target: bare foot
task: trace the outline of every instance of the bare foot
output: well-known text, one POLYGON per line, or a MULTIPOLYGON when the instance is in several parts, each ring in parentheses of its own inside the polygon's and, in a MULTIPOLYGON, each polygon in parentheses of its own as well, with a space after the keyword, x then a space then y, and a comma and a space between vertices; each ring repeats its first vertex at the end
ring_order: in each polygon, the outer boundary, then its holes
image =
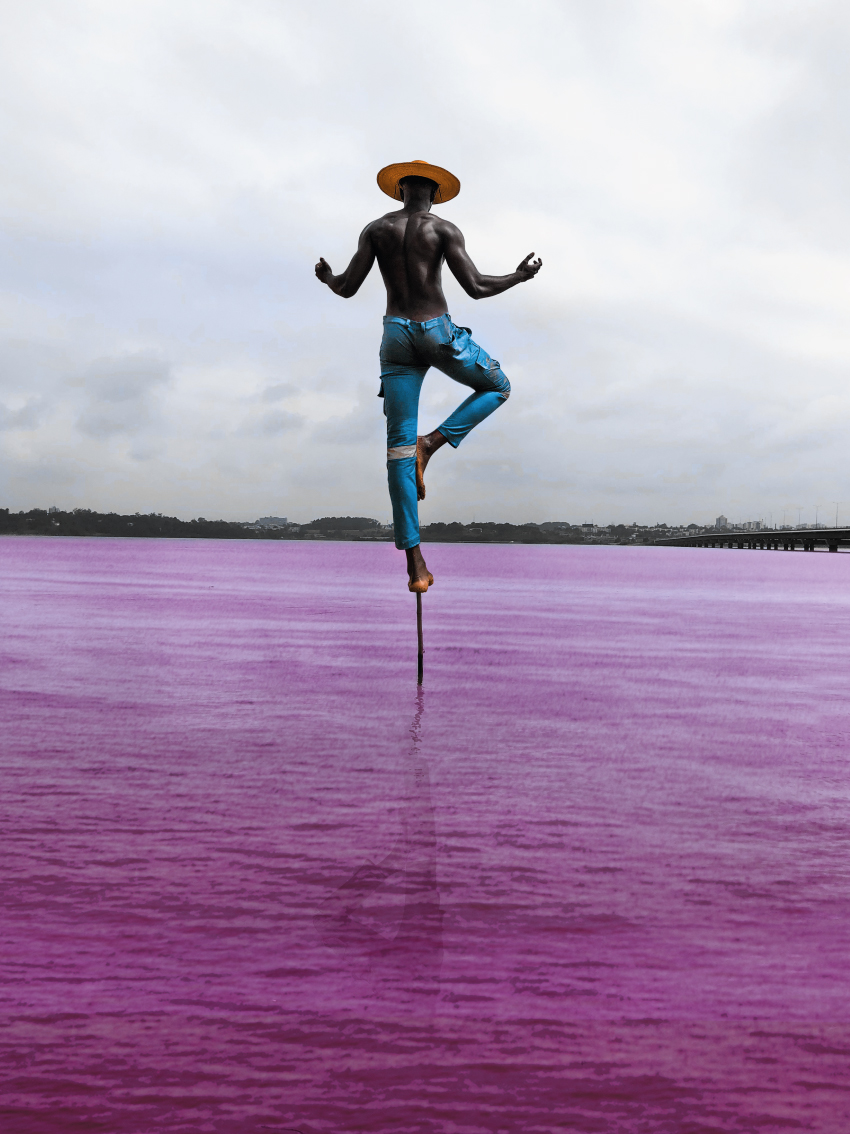
POLYGON ((408 590, 413 593, 425 593, 434 582, 433 576, 428 570, 421 552, 421 545, 407 549, 407 568, 409 577, 408 590))
POLYGON ((426 493, 424 478, 424 472, 432 455, 446 443, 447 439, 438 429, 429 434, 417 437, 416 478, 418 500, 424 500, 426 493))

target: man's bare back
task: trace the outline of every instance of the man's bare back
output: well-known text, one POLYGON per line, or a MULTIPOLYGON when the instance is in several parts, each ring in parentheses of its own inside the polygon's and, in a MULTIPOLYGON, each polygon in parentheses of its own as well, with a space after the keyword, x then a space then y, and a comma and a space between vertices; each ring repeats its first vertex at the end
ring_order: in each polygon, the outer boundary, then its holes
POLYGON ((420 322, 447 314, 447 304, 442 290, 441 273, 444 260, 468 295, 475 299, 494 296, 520 283, 533 279, 541 267, 541 260, 533 260, 534 253, 527 255, 514 272, 504 276, 487 276, 479 272, 466 251, 463 234, 456 225, 430 212, 434 183, 423 177, 404 178, 405 203, 402 209, 388 213, 367 225, 361 234, 357 250, 347 269, 336 277, 323 257, 316 266, 316 277, 344 299, 355 295, 377 259, 387 293, 387 315, 420 322))

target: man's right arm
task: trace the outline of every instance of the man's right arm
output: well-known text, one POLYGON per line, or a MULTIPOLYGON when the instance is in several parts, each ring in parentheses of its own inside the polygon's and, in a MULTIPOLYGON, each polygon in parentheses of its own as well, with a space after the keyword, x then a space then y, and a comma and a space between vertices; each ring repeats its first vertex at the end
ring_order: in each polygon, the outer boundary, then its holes
POLYGON ((365 228, 360 236, 357 250, 348 267, 340 275, 334 275, 328 263, 322 257, 315 267, 315 273, 318 279, 338 295, 344 298, 349 298, 356 294, 374 264, 375 256, 370 233, 371 224, 365 228))
POLYGON ((480 273, 466 251, 463 234, 456 226, 444 220, 441 226, 443 233, 443 245, 446 262, 455 277, 468 295, 475 299, 485 298, 497 295, 520 283, 533 279, 542 265, 542 259, 532 260, 534 253, 528 254, 518 266, 515 272, 502 276, 491 276, 480 273))

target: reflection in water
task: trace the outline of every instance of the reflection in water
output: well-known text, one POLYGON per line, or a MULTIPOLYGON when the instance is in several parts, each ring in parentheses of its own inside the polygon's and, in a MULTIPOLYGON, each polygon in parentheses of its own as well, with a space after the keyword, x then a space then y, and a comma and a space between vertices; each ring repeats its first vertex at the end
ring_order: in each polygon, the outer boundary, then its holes
POLYGON ((436 834, 428 765, 420 750, 425 691, 417 689, 415 712, 410 730, 410 744, 404 759, 406 798, 402 816, 402 832, 391 852, 378 862, 366 861, 326 899, 315 919, 324 944, 364 961, 382 986, 382 998, 402 999, 408 1009, 414 1006, 431 1012, 437 995, 443 950, 442 919, 436 873, 436 834))

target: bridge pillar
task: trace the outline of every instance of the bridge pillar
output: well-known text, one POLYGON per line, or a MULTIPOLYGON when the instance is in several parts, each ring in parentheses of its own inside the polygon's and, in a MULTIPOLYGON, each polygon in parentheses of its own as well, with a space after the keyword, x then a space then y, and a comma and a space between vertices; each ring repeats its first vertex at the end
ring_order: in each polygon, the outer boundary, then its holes
POLYGON ((829 545, 829 552, 838 552, 838 544, 832 541, 829 545))

